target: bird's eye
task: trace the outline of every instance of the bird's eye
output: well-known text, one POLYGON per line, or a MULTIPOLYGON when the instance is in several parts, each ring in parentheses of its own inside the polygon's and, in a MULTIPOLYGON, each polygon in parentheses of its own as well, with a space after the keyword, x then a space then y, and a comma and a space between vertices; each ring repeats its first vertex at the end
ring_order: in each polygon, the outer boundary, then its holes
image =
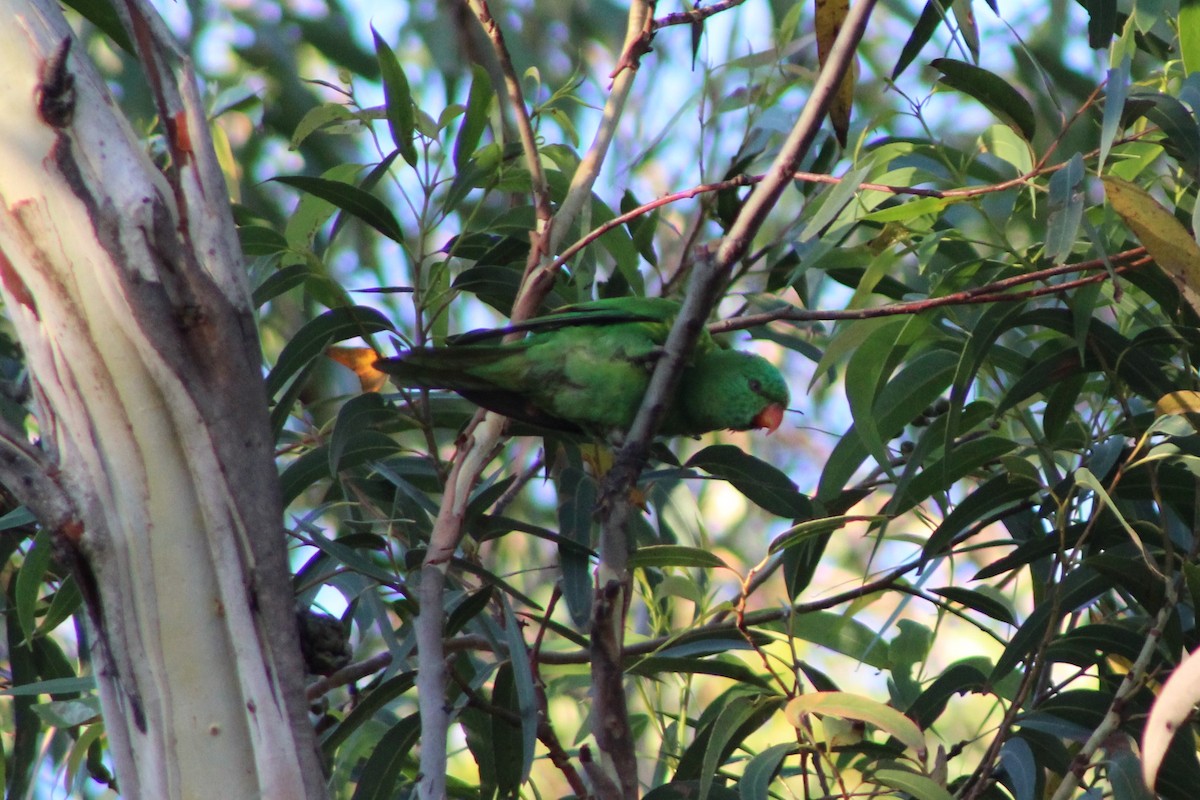
POLYGON ((749 383, 749 387, 751 391, 755 392, 759 392, 761 389, 761 384, 759 380, 755 379, 750 379, 749 383))

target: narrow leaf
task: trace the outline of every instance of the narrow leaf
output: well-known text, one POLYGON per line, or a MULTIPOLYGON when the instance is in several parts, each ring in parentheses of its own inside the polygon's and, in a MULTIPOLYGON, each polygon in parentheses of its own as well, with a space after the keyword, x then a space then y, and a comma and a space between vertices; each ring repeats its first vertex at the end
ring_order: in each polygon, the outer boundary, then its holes
POLYGON ((1113 790, 1113 800, 1155 800, 1156 795, 1148 789, 1141 778, 1140 760, 1130 749, 1115 749, 1109 756, 1108 778, 1113 790))
POLYGON ((978 28, 970 0, 954 0, 951 4, 951 10, 958 27, 958 31, 970 52, 973 60, 978 61, 980 53, 980 41, 978 28))
POLYGON ((891 73, 893 81, 908 67, 931 38, 933 34, 946 17, 940 0, 927 0, 919 18, 903 48, 891 73))
POLYGON ((270 179, 294 187, 332 204, 339 209, 361 220, 386 237, 398 243, 403 243, 404 239, 403 233, 398 221, 389 208, 378 198, 358 187, 346 182, 310 176, 281 176, 270 179))
POLYGON ((850 522, 867 522, 872 524, 887 521, 890 517, 883 515, 843 515, 809 520, 793 526, 772 542, 768 550, 769 555, 794 546, 813 537, 828 534, 840 529, 850 522))
POLYGON ((513 679, 517 694, 522 736, 521 784, 528 779, 532 765, 537 741, 537 698, 528 653, 518 622, 506 597, 502 596, 505 622, 505 631, 513 674, 513 679))
POLYGON ((1200 71, 1200 0, 1181 0, 1178 15, 1179 48, 1186 76, 1200 71))
POLYGON ((589 551, 592 544, 594 521, 592 512, 596 501, 596 482, 578 466, 567 466, 558 477, 558 515, 559 530, 564 541, 572 543, 576 547, 566 547, 560 544, 558 551, 562 580, 563 596, 572 620, 579 629, 584 630, 591 615, 592 591, 589 551))
POLYGON ((1067 260, 1076 241, 1083 213, 1084 200, 1082 189, 1084 170, 1082 155, 1076 152, 1069 161, 1050 178, 1049 187, 1047 234, 1044 250, 1046 257, 1057 265, 1067 260))
POLYGON ((351 800, 388 800, 400 796, 396 789, 406 763, 413 760, 413 750, 420 733, 419 715, 415 713, 402 719, 390 728, 376 743, 370 755, 357 774, 357 785, 351 800))
POLYGON ((844 692, 814 692, 797 697, 789 701, 785 710, 786 717, 793 726, 799 728, 802 723, 802 715, 816 713, 860 721, 874 725, 921 754, 926 752, 925 736, 913 721, 895 709, 864 697, 844 692))
MULTIPOLYGON (((815 0, 815 17, 814 22, 819 64, 824 67, 849 10, 849 0, 815 0)), ((855 84, 857 76, 857 61, 852 58, 831 100, 828 111, 829 117, 839 143, 846 147, 855 84)))
POLYGON ((629 568, 664 567, 727 568, 725 562, 718 556, 704 549, 679 545, 652 545, 641 547, 630 556, 629 568))
POLYGON ((915 800, 952 800, 952 795, 944 788, 928 777, 915 773, 897 769, 876 770, 872 775, 876 781, 891 788, 900 790, 910 795, 915 800))
POLYGON ((1102 171, 1112 144, 1119 130, 1129 86, 1130 59, 1125 58, 1118 67, 1108 69, 1105 87, 1105 101, 1102 122, 1097 170, 1102 171))
POLYGON ((961 587, 950 586, 931 590, 933 593, 977 611, 1006 624, 1016 625, 1016 621, 1010 609, 1001 602, 982 593, 961 587))
POLYGON ((43 694, 56 695, 92 691, 96 688, 95 679, 91 676, 78 677, 58 678, 8 687, 0 689, 0 696, 28 697, 43 694))
POLYGON ((1195 704, 1200 701, 1200 658, 1195 656, 1200 647, 1184 657, 1163 686, 1151 709, 1142 737, 1142 773, 1145 785, 1153 787, 1169 745, 1185 719, 1189 717, 1195 704))
POLYGON ((807 518, 812 515, 811 502, 781 470, 731 445, 714 445, 704 449, 688 460, 685 467, 702 469, 717 477, 726 480, 750 500, 769 512, 781 517, 796 519, 807 518))
POLYGON ((764 689, 770 688, 767 680, 739 661, 724 661, 712 658, 698 657, 675 657, 651 656, 643 659, 627 670, 627 674, 653 677, 663 674, 675 674, 679 673, 712 675, 732 679, 743 685, 756 685, 764 689))
POLYGON ((1173 281, 1180 290, 1181 295, 1194 311, 1200 314, 1200 248, 1195 239, 1174 216, 1141 187, 1112 176, 1105 176, 1103 180, 1109 202, 1141 242, 1160 267, 1173 281))
POLYGON ((733 747, 741 743, 741 738, 751 731, 743 730, 746 723, 754 717, 759 710, 756 703, 730 702, 725 705, 712 725, 711 732, 704 753, 700 782, 699 800, 706 800, 709 796, 713 781, 733 747))
POLYGON ((939 58, 931 62, 931 66, 943 74, 939 82, 976 99, 1000 119, 1008 124, 1029 142, 1034 138, 1036 131, 1036 118, 1030 103, 1007 82, 996 74, 971 64, 953 59, 939 58))
POLYGON ((454 144, 453 160, 457 169, 461 170, 476 150, 487 126, 490 108, 494 95, 490 77, 482 66, 475 64, 472 68, 472 81, 468 96, 465 114, 454 144))
POLYGON ((772 780, 778 772, 783 760, 793 749, 794 745, 784 743, 771 746, 757 755, 747 764, 737 786, 742 800, 768 800, 768 789, 772 780))
POLYGON ((36 612, 44 575, 49 567, 52 556, 52 549, 49 529, 42 528, 36 536, 16 577, 14 593, 16 610, 21 629, 26 632, 26 642, 34 637, 36 626, 36 612))
POLYGON ((403 70, 393 50, 371 26, 378 61, 383 81, 387 118, 392 137, 404 160, 411 166, 417 166, 417 153, 414 143, 414 107, 408 82, 403 70))
POLYGON ((1019 736, 1006 740, 1000 751, 1000 764, 1007 776, 1005 784, 1014 795, 1015 800, 1035 800, 1038 775, 1040 771, 1028 742, 1019 736))

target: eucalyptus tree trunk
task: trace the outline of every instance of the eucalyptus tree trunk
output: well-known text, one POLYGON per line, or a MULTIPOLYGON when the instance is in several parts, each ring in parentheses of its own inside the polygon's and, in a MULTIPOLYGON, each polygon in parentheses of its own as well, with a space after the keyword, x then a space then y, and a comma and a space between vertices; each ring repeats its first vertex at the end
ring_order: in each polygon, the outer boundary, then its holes
POLYGON ((0 294, 25 353, 37 405, 38 444, 12 430, 0 433, 0 480, 21 496, 73 560, 95 634, 96 674, 109 744, 123 796, 131 798, 300 798, 324 796, 324 782, 306 713, 281 518, 281 508, 256 331, 223 179, 215 161, 190 67, 151 8, 143 2, 115 0, 157 102, 169 165, 160 169, 151 160, 69 29, 56 0, 0 0, 0 294))

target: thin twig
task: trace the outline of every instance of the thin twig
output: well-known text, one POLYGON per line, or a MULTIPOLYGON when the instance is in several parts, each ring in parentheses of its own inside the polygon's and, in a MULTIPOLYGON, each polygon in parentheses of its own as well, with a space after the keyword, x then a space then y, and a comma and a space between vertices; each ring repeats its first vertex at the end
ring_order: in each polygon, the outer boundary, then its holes
MULTIPOLYGON (((546 246, 538 253, 531 253, 522 284, 522 291, 513 309, 512 321, 516 322, 533 317, 565 261, 561 259, 551 261, 549 255, 558 251, 575 221, 591 201, 592 189, 609 150, 636 76, 636 70, 623 70, 615 77, 601 116, 601 121, 590 145, 576 169, 564 200, 555 214, 544 240, 546 246)), ((635 0, 630 5, 624 49, 629 49, 652 18, 653 4, 645 0, 635 0)))
POLYGON ((503 75, 510 107, 517 126, 526 165, 530 172, 534 205, 539 225, 548 223, 551 213, 548 184, 542 167, 535 134, 518 77, 500 27, 491 14, 487 0, 468 0, 468 5, 475 15, 492 45, 503 75))
MULTIPOLYGON (((708 328, 711 333, 724 333, 756 327, 777 321, 807 322, 852 320, 921 313, 935 308, 995 302, 1008 302, 1055 294, 1083 285, 1104 281, 1109 278, 1106 265, 1100 260, 1058 266, 1024 274, 947 295, 868 308, 841 310, 801 309, 786 307, 762 313, 731 318, 710 324, 708 328), (1007 288, 1066 273, 1105 270, 1102 274, 1087 277, 1022 292, 1005 292, 1007 288)), ((1122 274, 1154 263, 1141 247, 1110 257, 1114 274, 1122 274)))
POLYGON ((709 17, 741 5, 746 0, 720 0, 707 6, 698 6, 688 11, 670 13, 658 18, 653 21, 653 30, 656 31, 662 28, 670 26, 701 23, 709 17))

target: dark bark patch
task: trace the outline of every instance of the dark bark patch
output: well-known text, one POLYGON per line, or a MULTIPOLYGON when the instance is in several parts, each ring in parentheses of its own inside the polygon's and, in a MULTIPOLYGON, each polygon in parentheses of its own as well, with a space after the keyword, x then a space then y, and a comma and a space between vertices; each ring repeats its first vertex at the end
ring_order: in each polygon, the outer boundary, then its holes
POLYGON ((56 51, 43 65, 37 92, 37 105, 40 118, 48 125, 54 128, 63 128, 70 125, 74 114, 76 102, 75 79, 66 66, 72 40, 67 36, 62 41, 56 51))

